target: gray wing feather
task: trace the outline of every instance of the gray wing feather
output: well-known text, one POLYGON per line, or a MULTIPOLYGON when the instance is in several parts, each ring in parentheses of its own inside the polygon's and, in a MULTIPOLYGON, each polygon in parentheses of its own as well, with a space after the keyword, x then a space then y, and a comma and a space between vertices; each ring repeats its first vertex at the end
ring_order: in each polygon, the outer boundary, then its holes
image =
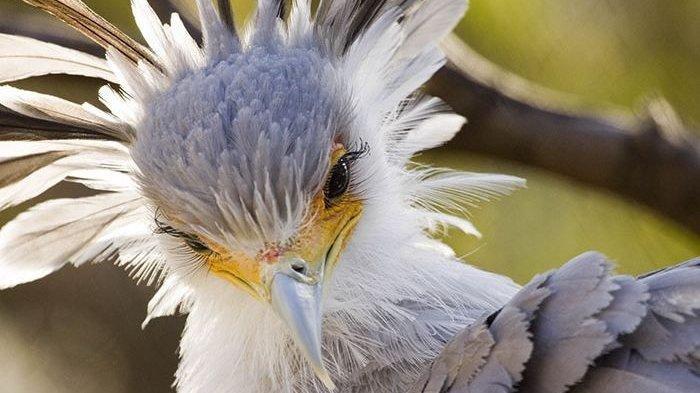
POLYGON ((571 393, 681 393, 700 392, 700 379, 696 373, 681 363, 653 362, 647 360, 629 348, 622 348, 601 359, 595 368, 590 370, 584 381, 572 389, 571 393))
POLYGON ((665 269, 655 273, 643 277, 639 280, 646 284, 649 288, 651 298, 648 304, 655 313, 664 317, 678 322, 682 322, 686 316, 695 317, 695 311, 700 309, 700 259, 695 259, 670 269, 665 269))
POLYGON ((474 324, 457 335, 446 346, 440 355, 419 379, 411 392, 432 393, 438 393, 448 391, 455 382, 468 383, 483 366, 494 343, 493 338, 487 327, 482 324, 474 324))
POLYGON ((545 285, 554 293, 546 299, 532 326, 534 347, 532 356, 527 366, 521 388, 525 391, 548 393, 556 393, 565 392, 567 387, 581 379, 590 365, 615 338, 607 332, 605 323, 593 317, 612 303, 613 297, 611 293, 619 287, 609 278, 610 266, 601 254, 589 253, 576 258, 554 273, 545 285), (551 367, 557 363, 560 367, 551 367))
POLYGON ((688 318, 683 324, 659 316, 652 311, 644 320, 640 327, 632 334, 624 338, 625 345, 637 351, 647 359, 654 362, 669 361, 680 361, 689 362, 697 359, 697 354, 694 354, 700 344, 700 318, 688 318))
POLYGON ((648 286, 650 298, 648 302, 650 311, 636 331, 625 338, 625 344, 638 352, 648 360, 655 362, 665 361, 669 362, 676 361, 693 363, 697 364, 699 359, 698 354, 700 347, 700 316, 697 312, 700 308, 700 259, 696 259, 673 268, 663 270, 641 278, 641 282, 648 286))
POLYGON ((460 351, 443 352, 435 360, 432 367, 421 376, 422 384, 415 384, 412 392, 473 393, 505 393, 510 392, 533 393, 679 393, 700 392, 700 260, 695 260, 634 279, 628 276, 611 276, 611 264, 601 254, 587 253, 573 260, 558 270, 536 278, 519 292, 500 312, 485 320, 478 321, 461 334, 454 337, 447 348, 467 348, 474 332, 485 329, 493 340, 486 354, 459 360, 460 351), (453 377, 454 369, 470 363, 475 365, 467 378, 453 377), (440 362, 440 368, 433 367, 440 362))
POLYGON ((609 333, 615 337, 634 331, 647 313, 647 308, 646 303, 649 299, 649 297, 646 286, 642 283, 635 280, 631 277, 619 276, 613 278, 613 282, 620 288, 612 292, 613 299, 609 306, 597 315, 597 318, 605 322, 609 333))
POLYGON ((618 348, 622 345, 618 339, 621 335, 633 332, 639 325, 641 321, 647 314, 647 307, 646 303, 649 298, 646 286, 630 277, 619 276, 612 279, 619 289, 612 291, 613 299, 609 306, 599 313, 596 318, 604 322, 608 333, 616 339, 607 345, 603 352, 607 353, 614 349, 618 348))
POLYGON ((539 276, 520 291, 509 304, 504 307, 494 319, 490 327, 491 332, 496 341, 486 363, 479 374, 468 384, 455 384, 456 391, 506 393, 511 391, 522 379, 525 364, 532 355, 533 347, 530 330, 533 317, 544 300, 551 294, 550 290, 544 287, 544 283, 548 280, 550 276, 539 276))
POLYGON ((551 292, 542 286, 549 276, 540 276, 521 290, 508 305, 488 319, 477 322, 454 337, 414 386, 412 392, 506 392, 515 384, 520 381, 525 362, 530 356, 532 349, 529 330, 531 320, 541 303, 551 292))

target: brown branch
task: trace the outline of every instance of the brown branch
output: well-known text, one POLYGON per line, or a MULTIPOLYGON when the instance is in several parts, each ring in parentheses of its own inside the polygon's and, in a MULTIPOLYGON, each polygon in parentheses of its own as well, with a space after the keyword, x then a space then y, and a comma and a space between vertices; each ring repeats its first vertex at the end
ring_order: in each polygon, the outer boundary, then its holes
POLYGON ((450 37, 443 45, 451 63, 438 73, 427 88, 431 94, 442 97, 458 112, 468 118, 469 122, 448 147, 518 162, 565 176, 583 183, 610 191, 643 204, 700 234, 700 143, 693 133, 685 129, 669 105, 663 100, 651 101, 646 118, 639 118, 623 113, 586 113, 571 99, 540 88, 498 68, 474 52, 456 37, 450 37))

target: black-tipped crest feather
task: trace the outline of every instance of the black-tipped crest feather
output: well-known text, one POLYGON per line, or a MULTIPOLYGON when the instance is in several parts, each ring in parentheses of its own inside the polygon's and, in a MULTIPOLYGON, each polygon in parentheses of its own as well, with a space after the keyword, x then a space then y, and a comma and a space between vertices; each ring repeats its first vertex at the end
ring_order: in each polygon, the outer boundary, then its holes
POLYGON ((120 140, 113 135, 102 132, 96 128, 88 128, 64 124, 57 122, 39 119, 20 114, 0 105, 0 141, 28 141, 51 140, 66 140, 70 139, 85 140, 103 140, 116 141, 120 140))
POLYGON ((222 21, 229 29, 234 35, 236 31, 234 16, 231 6, 230 0, 215 0, 217 4, 218 13, 222 21))
POLYGON ((22 0, 27 3, 54 15, 87 37, 94 41, 105 49, 112 47, 136 64, 141 61, 148 63, 159 69, 161 67, 152 52, 127 35, 96 13, 80 0, 22 0))

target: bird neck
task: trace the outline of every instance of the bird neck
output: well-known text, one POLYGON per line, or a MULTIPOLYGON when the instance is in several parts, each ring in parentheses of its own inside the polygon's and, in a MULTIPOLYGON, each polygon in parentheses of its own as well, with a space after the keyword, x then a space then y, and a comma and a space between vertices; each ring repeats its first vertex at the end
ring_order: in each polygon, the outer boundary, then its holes
MULTIPOLYGON (((402 386, 398 381, 412 380, 420 365, 433 358, 453 334, 475 319, 500 307, 518 289, 510 280, 472 268, 429 248, 420 246, 398 249, 384 248, 382 254, 393 253, 393 258, 365 252, 366 248, 350 246, 345 253, 346 257, 335 271, 324 298, 324 358, 334 381, 342 387, 362 382, 369 386, 377 382, 367 373, 370 368, 394 379, 398 390, 402 386)), ((192 304, 181 344, 182 358, 176 380, 180 392, 224 392, 244 390, 248 392, 314 392, 325 391, 290 339, 286 327, 267 304, 254 299, 217 279, 212 279, 198 293, 192 304)))

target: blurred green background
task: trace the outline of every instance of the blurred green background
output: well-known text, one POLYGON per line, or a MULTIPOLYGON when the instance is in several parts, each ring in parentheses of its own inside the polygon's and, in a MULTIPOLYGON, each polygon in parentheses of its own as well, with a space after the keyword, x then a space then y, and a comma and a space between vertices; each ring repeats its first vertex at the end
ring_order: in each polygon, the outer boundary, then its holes
MULTIPOLYGON (((540 84, 578 97, 583 105, 593 107, 612 106, 634 112, 641 110, 645 97, 661 95, 669 100, 689 126, 699 128, 700 115, 700 0, 647 0, 625 1, 597 0, 471 0, 471 10, 457 31, 478 53, 506 69, 540 84)), ((76 270, 68 268, 45 280, 0 293, 0 375, 0 391, 11 385, 11 392, 168 392, 176 362, 177 337, 183 320, 175 318, 157 321, 143 332, 139 329, 152 288, 136 288, 123 273, 110 266, 91 266, 76 270)), ((634 203, 543 172, 485 157, 472 156, 446 148, 421 155, 420 161, 464 170, 515 174, 528 179, 528 189, 471 211, 472 218, 485 237, 480 240, 449 232, 446 240, 469 262, 525 282, 534 274, 557 266, 581 252, 592 249, 602 251, 617 262, 622 273, 640 273, 700 255, 700 237, 634 203)), ((52 93, 74 100, 94 100, 97 83, 69 77, 59 77, 20 82, 18 86, 52 93)), ((128 0, 95 0, 86 2, 128 32, 138 37, 129 13, 128 0)), ((0 0, 0 27, 17 22, 17 15, 26 16, 29 24, 34 11, 17 0, 0 0)), ((247 1, 237 1, 240 20, 253 8, 247 1)), ((18 212, 19 208, 3 216, 3 220, 18 212)), ((65 188, 51 191, 63 195, 65 188)))

